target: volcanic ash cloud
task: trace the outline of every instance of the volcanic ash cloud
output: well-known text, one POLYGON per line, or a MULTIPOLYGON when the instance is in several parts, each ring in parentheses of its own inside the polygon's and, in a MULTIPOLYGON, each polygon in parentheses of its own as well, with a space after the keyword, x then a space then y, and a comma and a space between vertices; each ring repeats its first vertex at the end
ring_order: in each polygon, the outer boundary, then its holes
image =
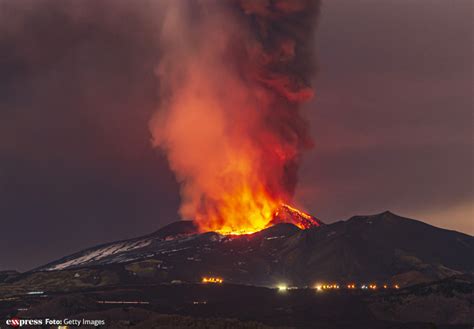
POLYGON ((310 81, 315 71, 314 54, 314 33, 320 1, 242 1, 197 0, 193 1, 168 1, 160 38, 160 59, 156 71, 159 82, 160 106, 149 123, 154 145, 166 151, 170 165, 181 185, 182 202, 180 212, 182 217, 195 219, 202 230, 238 232, 255 231, 266 227, 281 204, 291 202, 297 181, 297 172, 301 153, 312 145, 307 125, 300 113, 300 104, 313 96, 310 81))

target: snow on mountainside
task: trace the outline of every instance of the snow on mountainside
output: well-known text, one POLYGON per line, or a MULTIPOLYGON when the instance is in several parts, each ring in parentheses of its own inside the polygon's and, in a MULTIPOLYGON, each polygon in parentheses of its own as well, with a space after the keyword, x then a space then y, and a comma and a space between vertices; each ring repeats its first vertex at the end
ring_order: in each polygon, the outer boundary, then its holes
MULTIPOLYGON (((85 250, 45 266, 40 270, 60 270, 82 266, 118 263, 123 263, 142 258, 148 258, 162 254, 172 253, 183 249, 175 245, 186 243, 199 233, 197 225, 192 221, 179 221, 170 224, 147 236, 134 239, 107 244, 85 250)), ((325 224, 317 218, 284 204, 276 214, 272 222, 274 224, 294 223, 299 226, 307 228, 312 227, 318 227, 325 224)), ((300 231, 296 226, 289 224, 297 230, 300 231)), ((216 232, 213 237, 219 236, 216 232)), ((220 236, 219 239, 224 239, 224 236, 220 236)))
POLYGON ((133 239, 102 245, 84 250, 43 266, 37 269, 43 271, 61 270, 88 266, 103 265, 119 263, 125 263, 141 259, 159 258, 164 256, 170 257, 192 251, 193 253, 198 254, 209 251, 210 247, 215 248, 220 248, 219 245, 234 241, 248 241, 252 236, 255 240, 266 239, 268 240, 285 238, 302 230, 292 224, 284 223, 277 224, 271 227, 251 235, 235 236, 229 236, 223 235, 213 232, 199 233, 195 224, 191 221, 179 221, 170 224, 149 235, 133 239))
POLYGON ((474 271, 474 264, 470 258, 474 250, 474 238, 468 235, 434 227, 424 223, 386 212, 370 216, 356 216, 344 221, 303 230, 290 223, 280 223, 250 235, 222 235, 214 232, 198 233, 195 224, 190 221, 174 222, 147 236, 98 246, 73 254, 39 268, 34 271, 50 271, 116 264, 122 266, 124 270, 136 274, 145 271, 147 276, 159 281, 178 280, 192 282, 199 281, 203 275, 219 274, 229 282, 262 285, 271 285, 283 279, 296 285, 308 285, 320 280, 349 280, 359 282, 366 280, 393 280, 402 284, 410 284, 432 280, 474 271))
MULTIPOLYGON (((152 240, 148 239, 131 242, 127 242, 117 243, 104 247, 94 250, 86 251, 84 255, 52 266, 45 269, 48 270, 59 270, 74 266, 86 265, 89 263, 100 260, 106 257, 117 256, 114 260, 120 262, 120 258, 122 253, 128 252, 137 249, 143 248, 151 244, 152 240)), ((130 258, 124 257, 121 260, 126 261, 130 260, 130 258)))
POLYGON ((151 257, 157 253, 164 253, 171 252, 175 249, 177 244, 188 240, 197 233, 197 229, 193 222, 189 221, 181 221, 170 224, 151 234, 143 237, 101 245, 81 251, 39 268, 39 270, 51 271, 93 265, 100 265, 129 262, 136 259, 151 257))

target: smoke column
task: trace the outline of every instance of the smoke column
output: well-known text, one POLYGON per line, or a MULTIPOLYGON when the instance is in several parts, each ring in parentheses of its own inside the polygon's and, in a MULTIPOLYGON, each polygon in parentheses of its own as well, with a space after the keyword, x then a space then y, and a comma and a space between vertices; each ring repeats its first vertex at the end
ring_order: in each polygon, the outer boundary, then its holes
POLYGON ((180 211, 181 217, 196 220, 201 229, 228 232, 251 232, 262 229, 269 224, 276 210, 284 203, 291 203, 297 181, 298 164, 302 153, 312 145, 307 124, 300 114, 301 103, 311 98, 313 93, 310 83, 316 69, 314 51, 316 21, 319 9, 319 1, 311 0, 266 1, 252 0, 192 0, 186 1, 168 1, 160 37, 161 55, 155 72, 159 80, 160 106, 149 123, 155 146, 165 150, 171 167, 181 186, 181 203, 180 211))

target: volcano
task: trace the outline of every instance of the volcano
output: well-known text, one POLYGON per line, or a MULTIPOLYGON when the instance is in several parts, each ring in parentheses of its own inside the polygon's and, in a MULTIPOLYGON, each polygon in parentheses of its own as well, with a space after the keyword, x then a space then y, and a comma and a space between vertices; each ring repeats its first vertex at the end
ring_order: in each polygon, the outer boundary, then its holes
MULTIPOLYGON (((25 273, 9 272, 0 273, 0 310, 0 317, 14 314, 21 309, 19 316, 29 318, 49 316, 79 318, 90 315, 94 319, 99 314, 114 321, 131 318, 138 322, 168 314, 186 315, 212 318, 215 323, 218 317, 260 321, 276 326, 286 325, 297 328, 310 328, 315 323, 323 323, 325 328, 385 328, 433 328, 429 323, 470 323, 472 316, 472 285, 474 237, 464 234, 435 227, 416 220, 402 217, 387 211, 376 215, 358 216, 328 224, 286 205, 274 214, 273 225, 252 234, 225 234, 209 231, 204 233, 195 221, 176 221, 144 236, 95 246, 62 258, 25 273), (341 290, 317 292, 312 288, 324 282, 341 284, 341 290), (397 321, 425 321, 428 325, 398 326, 397 321), (399 288, 399 289, 364 290, 364 285, 399 288), (344 288, 349 282, 359 287, 354 290, 344 288), (132 303, 133 307, 125 307, 120 303, 132 303)), ((167 325, 154 326, 146 322, 137 328, 161 328, 167 325)), ((228 327, 221 323, 213 327, 228 327)))
POLYGON ((118 271, 123 280, 142 280, 153 282, 200 282, 202 277, 216 275, 231 283, 267 286, 273 286, 282 281, 300 286, 310 286, 319 281, 362 282, 396 282, 401 285, 431 281, 474 271, 474 265, 467 255, 472 255, 474 250, 474 238, 468 235, 431 226, 422 222, 386 212, 368 216, 357 216, 330 224, 324 224, 311 215, 310 219, 289 207, 275 218, 276 224, 253 234, 237 235, 227 235, 214 232, 198 232, 198 226, 192 221, 180 221, 172 223, 148 235, 132 239, 104 244, 84 250, 37 268, 29 273, 85 269, 90 268, 118 271), (295 224, 307 223, 311 219, 312 226, 303 230, 295 224))

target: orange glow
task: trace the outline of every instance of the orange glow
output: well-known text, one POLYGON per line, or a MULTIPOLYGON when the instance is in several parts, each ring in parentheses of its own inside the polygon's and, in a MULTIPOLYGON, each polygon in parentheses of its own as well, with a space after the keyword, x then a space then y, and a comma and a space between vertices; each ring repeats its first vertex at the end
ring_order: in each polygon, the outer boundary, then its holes
MULTIPOLYGON (((222 1, 196 1, 199 14, 190 22, 187 5, 181 1, 170 1, 170 15, 163 21, 161 40, 164 46, 155 73, 159 81, 159 107, 149 122, 153 145, 163 150, 180 186, 181 202, 179 212, 182 219, 194 220, 203 232, 213 231, 225 234, 251 234, 279 222, 290 222, 304 229, 312 226, 313 217, 287 205, 292 201, 297 183, 298 168, 302 154, 313 146, 307 123, 300 110, 302 103, 309 100, 313 93, 310 85, 312 65, 304 71, 302 64, 310 64, 309 52, 296 50, 312 48, 303 45, 307 39, 296 35, 308 33, 307 25, 299 29, 290 28, 288 33, 275 29, 253 28, 255 15, 265 15, 266 10, 255 12, 247 8, 237 15, 228 10, 217 16, 222 1), (281 219, 282 213, 295 214, 298 220, 281 219)), ((277 16, 259 18, 258 23, 273 22, 277 18, 294 20, 294 12, 281 10, 277 16)), ((315 7, 308 2, 309 9, 297 13, 307 17, 315 7)))
POLYGON ((251 234, 261 230, 269 226, 274 214, 280 205, 280 200, 275 200, 269 196, 258 182, 249 183, 247 187, 243 181, 235 186, 229 186, 219 192, 219 201, 214 204, 206 206, 206 208, 196 214, 196 220, 202 231, 214 231, 223 234, 232 234, 236 235, 245 234, 251 234))
POLYGON ((219 277, 203 277, 202 279, 202 283, 212 283, 219 284, 223 283, 223 279, 219 277))
POLYGON ((327 284, 317 285, 316 288, 318 290, 327 290, 334 289, 338 289, 341 287, 337 284, 336 283, 332 284, 327 284))
POLYGON ((306 219, 312 219, 312 216, 297 209, 286 204, 283 204, 282 206, 292 211, 297 213, 298 214, 302 217, 306 219))
POLYGON ((241 195, 225 197, 225 202, 220 204, 220 212, 206 213, 200 222, 200 215, 196 218, 201 230, 204 231, 214 231, 224 235, 246 235, 255 233, 277 223, 282 222, 291 223, 301 229, 307 229, 311 227, 320 225, 319 221, 314 217, 293 207, 275 200, 264 193, 253 194, 247 188, 241 195))
POLYGON ((287 204, 282 204, 280 210, 274 215, 280 217, 282 222, 289 222, 295 225, 301 229, 306 229, 310 228, 314 226, 320 226, 320 223, 318 219, 287 204))

